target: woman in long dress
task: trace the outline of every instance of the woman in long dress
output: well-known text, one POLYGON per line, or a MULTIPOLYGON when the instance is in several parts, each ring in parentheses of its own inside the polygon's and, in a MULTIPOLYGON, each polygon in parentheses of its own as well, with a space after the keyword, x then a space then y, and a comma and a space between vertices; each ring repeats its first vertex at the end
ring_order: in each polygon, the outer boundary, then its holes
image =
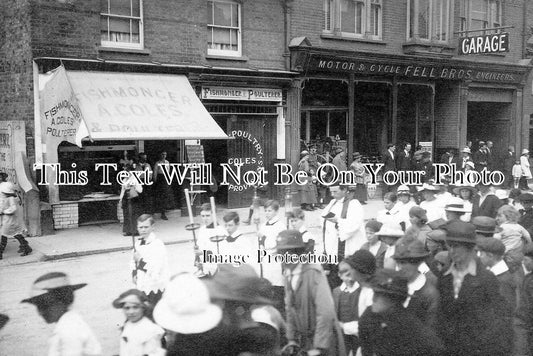
POLYGON ((163 166, 170 170, 170 163, 166 159, 167 153, 163 151, 160 155, 160 159, 155 163, 154 170, 154 212, 161 212, 161 219, 168 220, 166 215, 166 211, 172 209, 174 206, 173 192, 170 186, 167 182, 164 175, 163 170, 163 166))
POLYGON ((351 163, 350 168, 355 174, 355 184, 356 182, 355 198, 362 204, 366 204, 367 196, 367 188, 365 182, 365 170, 364 166, 361 161, 362 155, 358 152, 354 152, 353 157, 354 161, 351 163))
POLYGON ((315 210, 315 206, 317 203, 317 192, 315 184, 313 182, 313 177, 316 174, 310 166, 309 161, 309 151, 301 151, 301 158, 298 164, 299 171, 305 171, 307 174, 306 180, 306 184, 302 185, 298 185, 298 189, 300 200, 302 210, 310 211, 315 210))

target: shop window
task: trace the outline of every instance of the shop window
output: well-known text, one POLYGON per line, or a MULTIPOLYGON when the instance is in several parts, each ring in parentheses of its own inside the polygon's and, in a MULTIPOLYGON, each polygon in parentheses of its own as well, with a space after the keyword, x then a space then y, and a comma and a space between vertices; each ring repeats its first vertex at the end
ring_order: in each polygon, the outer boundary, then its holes
POLYGON ((451 0, 408 0, 408 32, 407 36, 409 40, 418 40, 444 43, 448 42, 450 30, 450 15, 451 11, 450 4, 451 0))
POLYGON ((232 1, 208 1, 208 55, 216 55, 240 57, 242 53, 241 36, 241 11, 239 3, 232 1))
POLYGON ((324 6, 325 22, 324 33, 331 34, 343 37, 366 38, 373 39, 381 39, 382 15, 382 0, 324 0, 324 6))
POLYGON ((143 21, 142 0, 101 0, 100 15, 101 43, 102 47, 132 48, 137 49, 143 49, 143 21))
MULTIPOLYGON (((489 28, 497 28, 502 26, 502 0, 466 0, 461 3, 460 13, 461 19, 461 31, 483 30, 489 28)), ((486 34, 498 32, 500 30, 490 30, 488 31, 482 31, 486 34)))

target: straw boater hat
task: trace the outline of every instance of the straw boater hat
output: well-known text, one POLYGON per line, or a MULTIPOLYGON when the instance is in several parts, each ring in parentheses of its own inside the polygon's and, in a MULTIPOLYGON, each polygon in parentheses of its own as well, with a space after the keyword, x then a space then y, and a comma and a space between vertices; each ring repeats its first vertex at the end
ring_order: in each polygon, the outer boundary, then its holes
POLYGON ((461 152, 464 153, 472 154, 471 153, 471 152, 470 148, 466 147, 464 148, 463 148, 461 152))
POLYGON ((448 200, 448 202, 445 206, 445 211, 463 213, 467 213, 471 211, 469 210, 464 207, 464 203, 463 199, 457 197, 453 197, 448 200))
POLYGON ((371 286, 375 293, 376 292, 401 297, 408 297, 408 280, 401 273, 394 270, 388 269, 383 269, 376 272, 374 277, 371 281, 371 286))
POLYGON ((398 227, 397 229, 393 228, 383 225, 378 232, 376 232, 377 237, 378 236, 385 236, 399 238, 404 236, 404 232, 398 227))
POLYGON ((205 332, 214 328, 222 320, 222 311, 220 307, 211 303, 208 291, 205 285, 196 277, 188 273, 183 273, 174 277, 169 283, 161 299, 155 307, 153 314, 155 321, 163 328, 182 334, 196 334, 205 332))
POLYGON ((307 150, 303 150, 302 152, 301 150, 300 156, 303 157, 310 154, 309 153, 307 150))
POLYGON ((30 293, 30 298, 26 298, 20 302, 25 303, 37 304, 50 297, 50 292, 54 290, 73 291, 81 288, 86 286, 86 283, 76 284, 71 284, 68 277, 65 273, 61 272, 50 272, 36 279, 32 286, 30 293))
POLYGON ((442 227, 446 232, 446 242, 456 242, 464 244, 472 245, 476 245, 476 229, 474 225, 466 222, 460 221, 451 221, 442 227))
POLYGON ((362 155, 358 152, 354 152, 353 154, 353 158, 354 160, 362 157, 362 155))
POLYGON ((522 151, 522 155, 527 154, 529 154, 529 150, 527 149, 523 149, 522 151))
POLYGON ((411 194, 408 186, 406 185, 400 185, 397 190, 397 195, 407 195, 411 196, 411 194))
POLYGON ((392 258, 396 260, 422 260, 429 256, 429 252, 425 248, 424 243, 416 239, 417 240, 405 241, 396 245, 395 252, 392 258))
POLYGON ((436 187, 432 185, 425 183, 420 187, 417 187, 417 189, 419 192, 430 191, 428 192, 433 192, 435 193, 439 191, 440 190, 436 187))
POLYGON ((477 188, 473 185, 459 185, 454 188, 453 189, 453 193, 459 196, 461 190, 466 189, 471 191, 471 195, 473 195, 477 193, 477 188))

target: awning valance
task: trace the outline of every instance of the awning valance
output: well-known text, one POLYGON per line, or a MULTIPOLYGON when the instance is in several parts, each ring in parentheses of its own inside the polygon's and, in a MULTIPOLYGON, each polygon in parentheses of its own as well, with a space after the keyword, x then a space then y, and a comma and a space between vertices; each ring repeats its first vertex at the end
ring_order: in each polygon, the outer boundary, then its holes
MULTIPOLYGON (((138 140, 161 139, 227 139, 228 137, 217 124, 198 98, 186 77, 182 75, 177 75, 80 71, 67 71, 67 76, 78 101, 83 118, 86 124, 87 136, 94 140, 138 140)), ((85 131, 85 126, 81 125, 80 129, 85 131)))

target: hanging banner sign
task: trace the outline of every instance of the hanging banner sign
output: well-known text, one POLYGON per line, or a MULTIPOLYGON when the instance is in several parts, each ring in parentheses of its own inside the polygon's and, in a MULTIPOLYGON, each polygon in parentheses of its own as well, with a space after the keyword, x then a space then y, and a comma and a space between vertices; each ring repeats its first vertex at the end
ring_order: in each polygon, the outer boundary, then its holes
POLYGON ((459 55, 482 54, 500 53, 505 52, 509 52, 509 33, 498 33, 489 35, 469 37, 464 37, 459 39, 459 55))
POLYGON ((254 88, 224 87, 213 87, 202 87, 201 98, 204 99, 231 100, 260 101, 282 101, 282 89, 254 88))
POLYGON ((78 135, 79 131, 81 125, 85 126, 80 108, 69 81, 66 75, 65 69, 61 66, 55 70, 51 77, 46 83, 43 90, 40 91, 41 116, 41 120, 43 140, 45 144, 49 145, 51 149, 55 149, 61 142, 65 141, 76 144, 81 148, 81 140, 85 135, 78 135))

